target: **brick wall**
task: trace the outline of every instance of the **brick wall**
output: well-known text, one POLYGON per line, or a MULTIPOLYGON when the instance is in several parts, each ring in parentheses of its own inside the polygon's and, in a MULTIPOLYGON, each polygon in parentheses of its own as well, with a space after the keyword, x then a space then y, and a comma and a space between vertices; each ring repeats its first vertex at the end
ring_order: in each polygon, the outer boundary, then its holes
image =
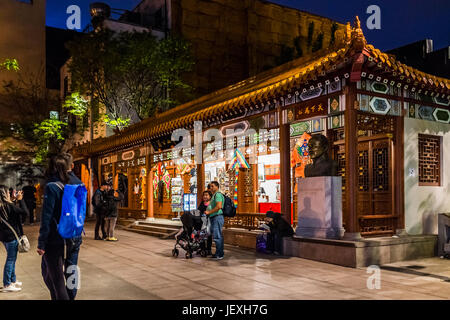
MULTIPOLYGON (((255 75, 276 65, 276 58, 280 56, 283 45, 294 47, 293 42, 296 37, 300 36, 300 44, 304 55, 311 53, 313 43, 319 34, 323 32, 323 48, 329 45, 331 38, 332 20, 305 12, 258 0, 172 0, 168 6, 172 31, 180 33, 191 42, 196 63, 194 70, 187 78, 188 82, 195 88, 197 95, 205 94, 255 75), (308 30, 311 22, 315 23, 311 43, 308 47, 308 30)), ((150 10, 150 6, 145 4, 152 0, 147 0, 137 8, 143 10, 150 10)), ((338 24, 338 28, 344 28, 343 24, 338 24)))

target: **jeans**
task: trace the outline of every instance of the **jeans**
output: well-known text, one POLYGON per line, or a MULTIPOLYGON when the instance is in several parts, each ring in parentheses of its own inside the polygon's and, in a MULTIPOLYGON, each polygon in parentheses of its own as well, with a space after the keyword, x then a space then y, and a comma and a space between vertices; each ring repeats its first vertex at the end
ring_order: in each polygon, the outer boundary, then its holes
POLYGON ((96 217, 95 234, 95 238, 99 238, 99 228, 101 228, 102 236, 102 238, 106 238, 105 223, 105 218, 104 214, 98 213, 96 213, 96 217))
POLYGON ((106 229, 107 235, 109 238, 113 238, 114 236, 114 229, 116 224, 117 218, 115 217, 107 217, 106 219, 105 217, 106 223, 106 229))
POLYGON ((223 215, 218 215, 211 218, 210 217, 211 226, 211 230, 213 241, 214 241, 216 246, 216 250, 215 255, 219 257, 223 257, 224 255, 224 240, 222 232, 222 230, 224 223, 224 219, 223 215))
POLYGON ((50 292, 51 298, 53 300, 70 300, 68 292, 66 287, 65 280, 64 269, 63 271, 64 263, 64 245, 55 245, 53 246, 47 246, 44 254, 42 258, 41 268, 43 279, 46 285, 50 292))
POLYGON ((81 236, 66 240, 66 259, 64 265, 65 275, 67 288, 67 292, 70 300, 74 300, 76 296, 77 292, 77 287, 79 283, 79 277, 78 270, 77 266, 80 247, 82 243, 82 237, 81 236), (74 286, 74 280, 73 282, 74 277, 77 277, 76 284, 78 284, 74 286))
POLYGON ((18 247, 18 240, 14 240, 10 242, 3 242, 4 245, 7 252, 7 256, 4 268, 3 281, 3 283, 4 287, 8 286, 12 283, 16 282, 15 268, 15 264, 17 259, 18 247))

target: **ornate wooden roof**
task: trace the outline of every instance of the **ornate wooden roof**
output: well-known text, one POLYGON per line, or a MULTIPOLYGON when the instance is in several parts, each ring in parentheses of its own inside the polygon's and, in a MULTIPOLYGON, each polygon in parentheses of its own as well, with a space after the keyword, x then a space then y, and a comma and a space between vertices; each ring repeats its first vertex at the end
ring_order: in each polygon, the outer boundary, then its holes
MULTIPOLYGON (((357 16, 353 29, 348 22, 345 30, 336 30, 334 47, 323 49, 311 55, 299 58, 283 65, 264 72, 240 82, 194 100, 140 122, 127 128, 122 132, 106 138, 97 139, 91 143, 75 147, 73 151, 76 155, 101 154, 133 146, 168 134, 178 128, 192 128, 194 121, 207 121, 212 118, 217 118, 224 114, 239 114, 242 108, 252 108, 273 99, 277 99, 309 83, 316 81, 321 78, 325 79, 345 67, 354 66, 357 59, 364 55, 364 62, 368 62, 375 67, 377 71, 382 72, 399 81, 445 95, 450 95, 450 80, 425 73, 397 61, 394 56, 384 53, 367 43, 360 26, 357 16)), ((353 71, 361 73, 360 67, 353 71)))

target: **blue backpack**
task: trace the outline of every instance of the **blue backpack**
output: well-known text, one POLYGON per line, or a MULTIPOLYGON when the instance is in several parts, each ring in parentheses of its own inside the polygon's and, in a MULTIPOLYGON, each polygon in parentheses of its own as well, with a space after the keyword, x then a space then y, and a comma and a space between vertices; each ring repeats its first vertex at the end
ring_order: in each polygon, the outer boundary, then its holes
POLYGON ((68 184, 64 186, 61 182, 55 184, 63 191, 61 213, 58 225, 58 233, 65 239, 72 239, 70 238, 81 236, 86 215, 86 210, 87 190, 84 184, 72 185, 68 184))

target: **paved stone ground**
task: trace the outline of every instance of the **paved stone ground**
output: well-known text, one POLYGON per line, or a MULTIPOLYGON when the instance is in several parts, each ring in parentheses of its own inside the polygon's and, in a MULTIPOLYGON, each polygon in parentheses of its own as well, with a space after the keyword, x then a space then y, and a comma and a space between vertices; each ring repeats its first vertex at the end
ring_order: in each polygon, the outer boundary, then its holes
MULTIPOLYGON (((256 254, 251 250, 226 246, 226 258, 220 262, 197 256, 189 260, 185 259, 183 252, 177 259, 170 256, 174 240, 163 240, 122 230, 115 231, 119 241, 115 243, 93 240, 93 224, 87 223, 87 235, 81 249, 79 265, 81 269, 81 287, 77 299, 187 299, 326 299, 450 299, 450 261, 437 258, 425 259, 392 264, 381 267, 381 289, 368 290, 366 283, 368 275, 365 268, 357 269, 348 268, 292 257, 272 257, 256 254)), ((19 280, 23 282, 23 290, 19 293, 0 293, 0 300, 9 299, 49 299, 49 294, 40 274, 40 257, 34 251, 24 254, 19 254, 16 273, 19 280)), ((31 241, 32 248, 36 247, 38 226, 26 226, 25 231, 31 241)), ((0 248, 0 269, 5 258, 5 250, 0 248)))

